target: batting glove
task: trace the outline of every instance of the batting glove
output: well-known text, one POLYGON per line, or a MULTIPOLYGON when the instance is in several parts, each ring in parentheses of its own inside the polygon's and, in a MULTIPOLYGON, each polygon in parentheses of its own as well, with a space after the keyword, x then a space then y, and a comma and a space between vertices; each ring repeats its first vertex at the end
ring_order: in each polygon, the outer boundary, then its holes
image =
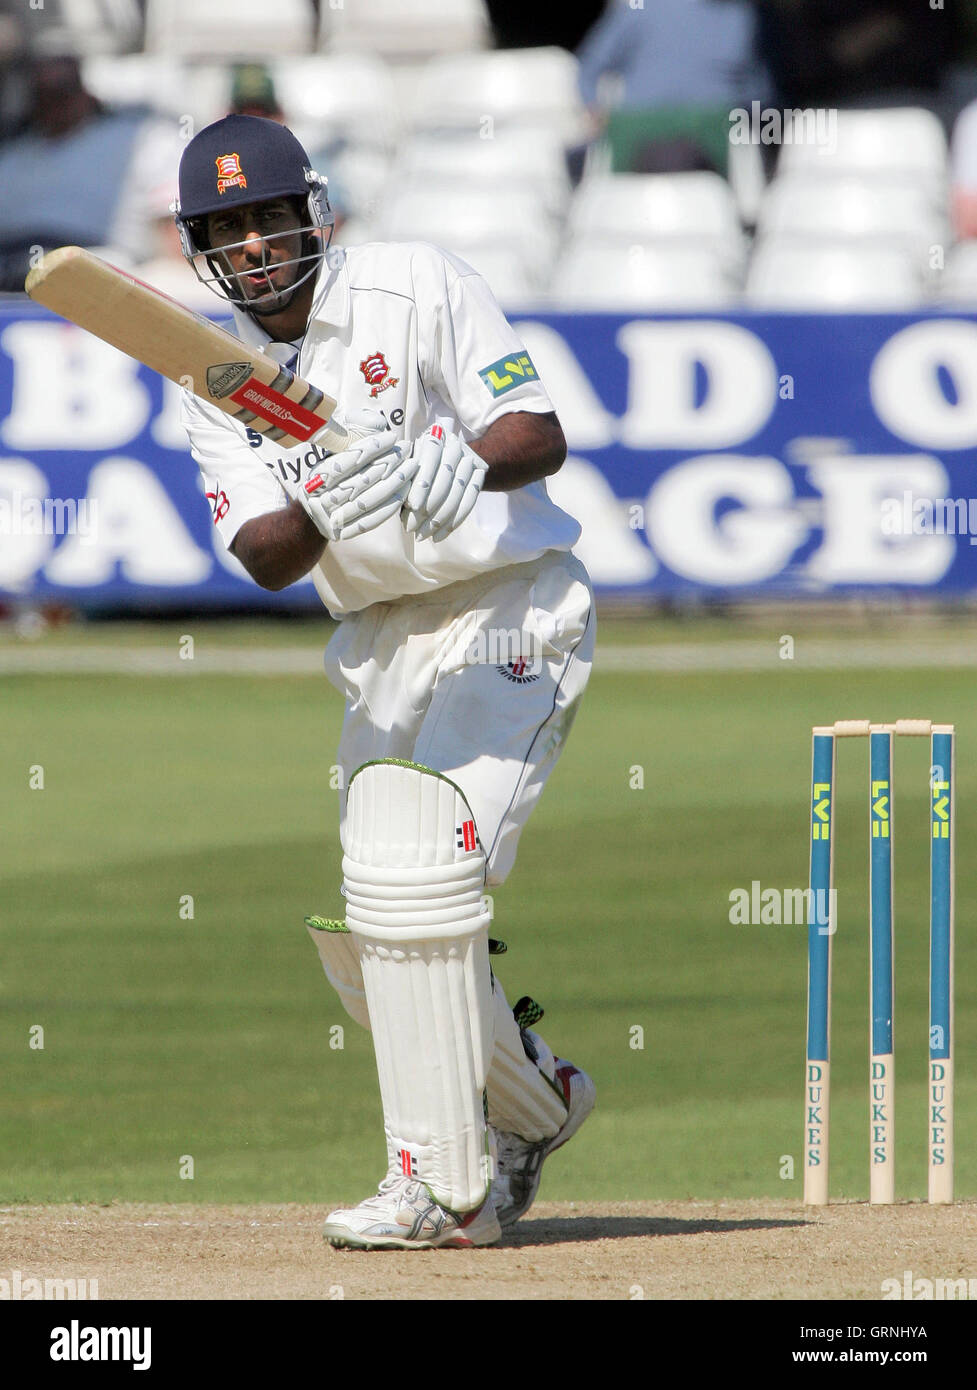
POLYGON ((421 539, 441 540, 459 526, 471 512, 481 492, 489 466, 458 436, 436 425, 414 442, 408 460, 416 468, 403 509, 405 529, 421 539))
POLYGON ((370 409, 350 413, 345 423, 350 436, 349 447, 325 460, 322 468, 299 489, 298 499, 315 526, 330 541, 349 539, 373 529, 400 511, 416 469, 406 460, 407 445, 397 440, 381 415, 370 409))

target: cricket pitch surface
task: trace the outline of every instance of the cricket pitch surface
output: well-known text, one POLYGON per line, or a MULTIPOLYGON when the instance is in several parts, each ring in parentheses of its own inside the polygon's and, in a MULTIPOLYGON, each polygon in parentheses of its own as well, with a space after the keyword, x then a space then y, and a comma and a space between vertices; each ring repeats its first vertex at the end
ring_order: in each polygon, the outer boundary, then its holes
POLYGON ((15 1206, 0 1208, 0 1276, 17 1269, 23 1278, 98 1279, 98 1299, 277 1300, 382 1299, 407 1300, 791 1300, 904 1298, 915 1283, 915 1298, 926 1297, 927 1280, 937 1285, 936 1297, 977 1298, 977 1211, 973 1202, 938 1208, 916 1201, 877 1209, 858 1201, 816 1209, 769 1201, 537 1203, 499 1245, 488 1249, 402 1252, 337 1251, 326 1244, 319 1233, 327 1208, 299 1205, 156 1205, 142 1204, 15 1206), (953 1295, 940 1281, 965 1281, 953 1295))

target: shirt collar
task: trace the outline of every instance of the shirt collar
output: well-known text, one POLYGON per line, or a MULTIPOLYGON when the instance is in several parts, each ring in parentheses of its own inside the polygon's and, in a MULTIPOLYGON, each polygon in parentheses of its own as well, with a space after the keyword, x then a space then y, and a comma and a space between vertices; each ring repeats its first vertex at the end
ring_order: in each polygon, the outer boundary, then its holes
MULTIPOLYGON (((351 298, 345 250, 338 247, 329 249, 324 257, 317 279, 306 334, 315 322, 339 328, 349 321, 351 298)), ((233 314, 238 336, 250 345, 262 348, 272 340, 255 319, 235 306, 233 314)))
POLYGON ((351 298, 345 248, 340 247, 330 247, 323 258, 323 263, 318 276, 310 314, 310 324, 315 320, 336 327, 343 327, 349 322, 351 298))

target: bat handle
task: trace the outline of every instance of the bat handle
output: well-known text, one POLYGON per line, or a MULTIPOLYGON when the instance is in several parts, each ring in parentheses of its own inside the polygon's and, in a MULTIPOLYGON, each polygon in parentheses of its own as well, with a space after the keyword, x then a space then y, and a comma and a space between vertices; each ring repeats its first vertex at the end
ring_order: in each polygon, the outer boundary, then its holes
POLYGON ((362 437, 370 431, 345 429, 332 418, 308 441, 335 453, 341 452, 348 448, 353 439, 362 437))

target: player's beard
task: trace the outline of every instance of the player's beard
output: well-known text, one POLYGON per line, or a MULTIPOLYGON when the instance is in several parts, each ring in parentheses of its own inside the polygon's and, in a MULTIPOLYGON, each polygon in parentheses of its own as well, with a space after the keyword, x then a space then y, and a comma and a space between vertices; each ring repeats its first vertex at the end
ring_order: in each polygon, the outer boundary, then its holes
POLYGON ((292 265, 283 264, 281 270, 273 264, 263 263, 250 270, 240 271, 231 277, 237 288, 236 298, 241 308, 259 317, 276 315, 286 310, 294 298, 304 263, 300 260, 292 265), (287 271, 289 275, 289 283, 280 287, 271 276, 277 271, 280 277, 287 271), (252 277, 262 277, 257 280, 252 277))
POLYGON ((234 272, 229 269, 225 272, 226 280, 237 287, 237 293, 230 297, 239 308, 259 318, 276 316, 286 311, 292 303, 298 290, 318 271, 322 251, 319 239, 306 232, 302 232, 298 256, 271 265, 263 255, 261 264, 250 269, 234 272), (252 275, 263 277, 268 290, 253 297, 246 290, 247 277, 252 275), (270 277, 277 270, 288 269, 291 281, 280 289, 270 277))

